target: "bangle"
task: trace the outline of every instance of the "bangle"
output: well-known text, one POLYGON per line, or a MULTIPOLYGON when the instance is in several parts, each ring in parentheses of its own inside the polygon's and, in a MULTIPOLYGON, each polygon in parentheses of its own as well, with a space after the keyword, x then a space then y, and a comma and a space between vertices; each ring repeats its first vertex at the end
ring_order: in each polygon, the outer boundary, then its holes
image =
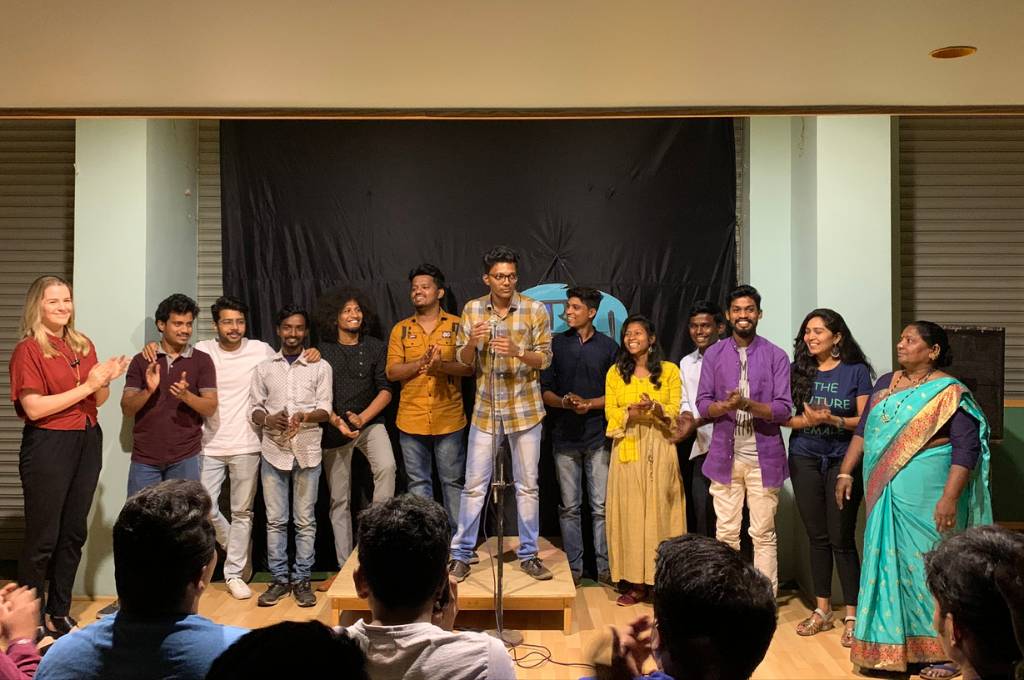
POLYGON ((854 480, 854 479, 853 475, 845 473, 839 473, 838 475, 837 473, 837 478, 844 478, 852 480, 850 481, 854 480))

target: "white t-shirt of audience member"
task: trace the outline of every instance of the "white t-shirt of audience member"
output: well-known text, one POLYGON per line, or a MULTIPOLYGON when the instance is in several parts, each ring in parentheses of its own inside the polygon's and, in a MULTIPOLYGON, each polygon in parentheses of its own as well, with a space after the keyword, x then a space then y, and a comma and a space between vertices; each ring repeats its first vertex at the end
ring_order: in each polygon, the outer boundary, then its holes
POLYGON ((204 340, 196 343, 195 348, 209 355, 214 363, 217 377, 218 409, 214 414, 204 420, 202 455, 218 457, 261 452, 261 446, 257 427, 251 421, 250 389, 252 374, 256 366, 276 353, 269 344, 258 340, 243 338, 239 349, 232 352, 222 349, 216 339, 204 340))
POLYGON ((447 680, 512 680, 516 677, 513 662, 501 641, 485 634, 472 632, 450 632, 430 623, 415 623, 392 626, 375 626, 361 620, 342 630, 359 643, 366 656, 369 677, 373 680, 434 680, 440 678, 447 680))

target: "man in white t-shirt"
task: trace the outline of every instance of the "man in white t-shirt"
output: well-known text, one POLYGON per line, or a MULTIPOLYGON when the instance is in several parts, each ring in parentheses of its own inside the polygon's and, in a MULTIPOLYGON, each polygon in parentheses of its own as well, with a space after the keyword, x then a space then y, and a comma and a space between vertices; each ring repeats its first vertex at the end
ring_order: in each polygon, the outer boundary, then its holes
POLYGON ((451 631, 457 612, 457 582, 448 574, 446 566, 451 529, 446 512, 437 502, 420 496, 407 494, 373 504, 360 514, 357 545, 359 565, 353 575, 358 595, 368 601, 371 614, 370 621, 360 620, 344 630, 358 642, 366 655, 368 673, 372 680, 424 680, 438 678, 453 680, 511 679, 515 677, 513 663, 501 641, 481 633, 451 631))
MULTIPOLYGON (((216 412, 204 420, 201 465, 201 482, 213 500, 212 521, 216 531, 216 541, 226 553, 223 567, 225 582, 230 593, 237 599, 248 599, 253 594, 246 582, 251 573, 250 546, 254 499, 260 470, 261 444, 257 428, 251 421, 250 385, 256 365, 277 354, 266 342, 245 337, 248 306, 235 296, 221 296, 210 308, 217 337, 199 342, 194 346, 211 357, 217 371, 219 404, 216 412), (231 522, 226 519, 219 509, 219 498, 225 478, 230 479, 231 522)), ((305 359, 310 362, 320 361, 319 351, 306 350, 305 359)))
POLYGON ((692 446, 679 449, 680 468, 682 472, 687 496, 687 526, 690 532, 714 538, 716 533, 713 501, 709 492, 710 481, 702 472, 701 468, 709 449, 714 424, 700 417, 696 405, 696 399, 704 353, 709 347, 716 343, 725 331, 724 317, 718 304, 707 300, 699 300, 692 305, 688 317, 688 331, 696 349, 679 361, 683 387, 682 396, 676 431, 676 437, 688 445, 693 434, 692 446))

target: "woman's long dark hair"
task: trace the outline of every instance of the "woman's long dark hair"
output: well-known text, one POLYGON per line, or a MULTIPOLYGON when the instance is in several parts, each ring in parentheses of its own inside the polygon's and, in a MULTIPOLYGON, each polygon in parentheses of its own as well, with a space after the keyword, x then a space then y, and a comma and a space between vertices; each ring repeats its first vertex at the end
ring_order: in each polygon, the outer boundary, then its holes
MULTIPOLYGON (((648 335, 657 337, 652 323, 646 316, 639 314, 632 314, 624 321, 621 328, 619 345, 615 365, 625 384, 629 384, 636 367, 636 362, 625 346, 625 335, 630 324, 636 323, 642 325, 648 335)), ((650 346, 647 363, 647 367, 650 372, 650 380, 654 387, 660 389, 660 380, 664 355, 659 344, 655 341, 650 346)))
POLYGON ((818 369, 818 362, 808 350, 803 338, 808 322, 815 317, 821 318, 826 328, 834 334, 841 334, 840 346, 840 362, 850 365, 861 363, 867 367, 873 383, 875 377, 874 369, 853 336, 842 316, 836 311, 826 308, 812 310, 804 319, 794 341, 794 360, 791 372, 791 395, 798 414, 803 411, 803 404, 810 399, 813 391, 813 385, 818 369))

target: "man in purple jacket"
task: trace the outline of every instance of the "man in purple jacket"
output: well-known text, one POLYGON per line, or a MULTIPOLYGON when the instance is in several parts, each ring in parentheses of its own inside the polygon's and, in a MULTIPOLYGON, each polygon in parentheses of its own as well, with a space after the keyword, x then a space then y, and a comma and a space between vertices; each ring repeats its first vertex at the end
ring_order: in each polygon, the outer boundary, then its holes
POLYGON ((775 592, 778 588, 777 545, 775 522, 779 491, 788 474, 785 451, 779 427, 791 417, 790 362, 784 351, 756 334, 757 325, 762 315, 760 294, 751 285, 741 285, 730 292, 727 315, 733 333, 707 350, 704 357, 697 397, 699 415, 714 422, 712 440, 702 471, 711 481, 710 489, 717 518, 717 539, 739 550, 744 499, 748 506, 750 518, 749 533, 753 542, 755 566, 770 579, 775 592))

